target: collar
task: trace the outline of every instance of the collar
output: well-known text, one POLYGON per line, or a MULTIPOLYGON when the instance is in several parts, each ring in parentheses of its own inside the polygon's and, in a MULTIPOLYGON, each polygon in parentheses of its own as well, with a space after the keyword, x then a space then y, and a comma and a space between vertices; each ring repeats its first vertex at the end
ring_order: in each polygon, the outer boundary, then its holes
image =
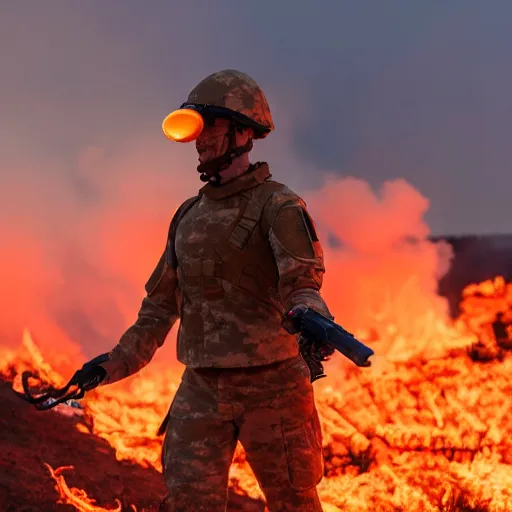
POLYGON ((266 162, 259 162, 251 166, 250 170, 225 184, 218 187, 215 187, 208 183, 202 187, 199 191, 200 194, 204 194, 207 198, 215 200, 223 199, 255 187, 266 180, 271 177, 269 167, 266 162))

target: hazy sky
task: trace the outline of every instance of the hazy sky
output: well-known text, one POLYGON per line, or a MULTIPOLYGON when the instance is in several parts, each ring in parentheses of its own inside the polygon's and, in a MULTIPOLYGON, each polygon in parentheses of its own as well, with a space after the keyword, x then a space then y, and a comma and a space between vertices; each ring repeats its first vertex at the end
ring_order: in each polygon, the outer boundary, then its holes
MULTIPOLYGON (((256 146, 257 158, 268 159, 276 177, 303 192, 323 182, 325 172, 365 179, 377 189, 388 179, 404 178, 431 201, 427 219, 434 234, 512 232, 512 174, 510 163, 512 104, 512 3, 508 1, 335 1, 275 0, 252 2, 230 0, 200 1, 131 0, 72 2, 61 0, 30 1, 0 0, 0 190, 17 191, 24 216, 36 215, 23 190, 31 189, 30 197, 44 192, 48 207, 62 200, 53 187, 43 188, 47 177, 73 184, 73 195, 65 200, 95 203, 99 192, 79 172, 80 155, 90 147, 101 148, 108 155, 147 141, 148 159, 158 172, 187 173, 196 180, 194 147, 171 147, 159 131, 162 118, 185 99, 190 89, 206 75, 221 68, 237 68, 254 77, 264 89, 275 116, 276 133, 256 146), (173 168, 173 155, 180 154, 180 169, 173 168)), ((193 193, 202 183, 192 182, 186 192, 193 193)), ((13 213, 0 208, 4 221, 13 213)))

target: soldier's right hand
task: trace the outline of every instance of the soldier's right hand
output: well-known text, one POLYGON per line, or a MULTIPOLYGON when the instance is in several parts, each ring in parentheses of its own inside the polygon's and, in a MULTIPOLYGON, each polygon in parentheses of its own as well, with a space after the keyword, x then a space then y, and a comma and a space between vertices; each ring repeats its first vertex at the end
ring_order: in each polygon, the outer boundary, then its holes
POLYGON ((85 391, 89 391, 95 388, 106 378, 107 372, 101 365, 92 365, 88 366, 85 364, 75 375, 76 384, 85 391))
POLYGON ((100 364, 109 361, 109 354, 103 354, 96 357, 83 365, 81 369, 76 372, 72 379, 72 382, 85 391, 89 391, 97 387, 104 380, 107 375, 107 370, 100 364))

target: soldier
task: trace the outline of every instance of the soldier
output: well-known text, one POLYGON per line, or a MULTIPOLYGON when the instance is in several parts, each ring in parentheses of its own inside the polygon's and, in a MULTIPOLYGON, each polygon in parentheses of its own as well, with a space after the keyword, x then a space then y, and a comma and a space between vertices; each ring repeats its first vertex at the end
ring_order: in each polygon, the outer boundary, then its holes
POLYGON ((322 435, 308 368, 299 352, 297 338, 284 315, 296 306, 310 307, 333 318, 320 295, 324 269, 322 248, 304 200, 284 185, 272 180, 267 162, 249 163, 253 140, 265 138, 275 128, 263 90, 248 76, 235 70, 223 70, 208 76, 193 89, 181 110, 198 113, 204 125, 196 141, 201 179, 206 183, 196 196, 184 201, 172 219, 166 248, 145 287, 147 293, 136 320, 97 369, 101 386, 130 376, 148 364, 176 321, 180 319, 177 350, 178 360, 186 366, 181 382, 162 428, 166 434, 162 452, 163 471, 168 491, 160 510, 165 511, 224 512, 227 500, 228 473, 238 439, 242 444, 252 469, 265 496, 270 511, 322 511, 316 488, 323 475, 322 435))

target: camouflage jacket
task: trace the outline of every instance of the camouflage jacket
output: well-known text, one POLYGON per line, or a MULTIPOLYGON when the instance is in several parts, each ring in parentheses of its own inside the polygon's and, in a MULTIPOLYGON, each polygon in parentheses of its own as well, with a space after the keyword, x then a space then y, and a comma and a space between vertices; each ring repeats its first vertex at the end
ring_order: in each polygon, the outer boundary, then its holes
POLYGON ((198 196, 187 200, 177 211, 171 224, 166 249, 146 286, 147 295, 144 299, 136 323, 128 329, 110 355, 110 361, 104 364, 109 375, 105 383, 118 380, 136 372, 147 365, 177 319, 180 323, 177 352, 179 361, 190 367, 244 367, 266 365, 298 355, 297 335, 290 334, 282 325, 284 313, 297 304, 307 305, 328 316, 330 312, 319 293, 324 273, 323 252, 314 227, 303 200, 286 186, 272 180, 267 163, 260 163, 243 175, 219 187, 205 185, 198 196))

